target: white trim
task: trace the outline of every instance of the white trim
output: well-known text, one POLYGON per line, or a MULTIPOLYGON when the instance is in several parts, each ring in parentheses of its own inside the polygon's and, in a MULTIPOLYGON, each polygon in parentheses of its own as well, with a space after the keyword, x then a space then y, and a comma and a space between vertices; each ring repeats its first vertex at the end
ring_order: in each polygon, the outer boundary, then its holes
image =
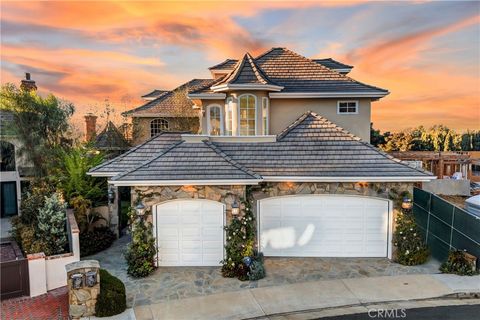
POLYGON ((256 200, 257 224, 257 235, 256 242, 257 248, 260 248, 260 237, 261 235, 260 230, 260 226, 261 214, 260 205, 261 201, 266 200, 270 200, 275 198, 279 198, 303 196, 324 196, 322 197, 331 196, 338 196, 351 197, 371 199, 382 200, 388 202, 388 215, 387 238, 387 258, 392 260, 393 232, 393 201, 389 199, 379 197, 371 196, 358 195, 344 194, 330 194, 326 193, 322 194, 310 193, 312 194, 298 194, 268 197, 256 200))
MULTIPOLYGON (((196 115, 182 115, 162 114, 158 113, 146 114, 142 114, 132 113, 130 114, 126 114, 127 117, 138 118, 184 118, 194 118, 199 117, 196 115)), ((194 109, 193 109, 194 111, 196 110, 194 109)))
POLYGON ((85 174, 95 177, 112 177, 122 172, 88 172, 85 174))
MULTIPOLYGON (((255 136, 259 135, 258 134, 258 121, 257 116, 258 118, 258 109, 257 96, 253 94, 249 93, 246 93, 239 95, 237 99, 237 126, 238 136, 241 136, 241 97, 250 95, 254 97, 255 101, 255 136)), ((248 98, 247 101, 248 103, 248 98)))
POLYGON ((262 97, 261 109, 262 135, 268 135, 269 133, 269 101, 268 97, 262 97), (264 124, 264 117, 263 119, 264 113, 264 103, 265 101, 266 111, 266 121, 264 124))
POLYGON ((233 102, 233 97, 229 97, 226 99, 225 110, 225 115, 224 120, 225 118, 224 130, 224 134, 227 136, 234 136, 233 125, 233 115, 234 111, 233 102), (229 135, 227 134, 227 130, 228 124, 230 124, 231 134, 229 135), (230 107, 231 109, 231 113, 230 118, 228 117, 230 107))
POLYGON ((341 68, 337 69, 331 69, 334 70, 340 73, 345 73, 343 72, 348 73, 354 68, 341 68))
POLYGON ((191 99, 225 99, 226 95, 225 93, 205 93, 191 94, 193 93, 186 95, 191 99))
MULTIPOLYGON (((341 100, 337 101, 337 114, 340 115, 358 114, 359 112, 359 101, 357 100, 341 100), (355 112, 340 112, 340 104, 343 103, 351 103, 354 102, 355 104, 355 112)), ((348 105, 347 108, 348 110, 348 105)))
POLYGON ((389 92, 383 93, 359 92, 296 92, 292 93, 284 92, 274 92, 269 94, 270 98, 336 98, 357 97, 361 97, 380 98, 385 96, 389 94, 389 92))
POLYGON ((159 186, 194 185, 255 185, 262 181, 262 179, 247 179, 243 180, 140 180, 124 181, 108 180, 108 184, 112 184, 115 186, 159 186))
POLYGON ((366 177, 327 177, 295 176, 264 176, 262 181, 269 182, 417 182, 430 181, 438 178, 435 176, 406 176, 366 177))
POLYGON ((210 109, 214 107, 218 108, 220 113, 219 125, 220 127, 220 136, 224 135, 224 127, 223 125, 224 119, 221 105, 217 104, 210 104, 206 106, 207 120, 207 129, 208 135, 211 135, 211 128, 210 109))
POLYGON ((231 90, 261 90, 276 91, 280 91, 285 87, 281 86, 265 84, 222 84, 220 85, 212 86, 210 89, 216 92, 219 92, 231 90))

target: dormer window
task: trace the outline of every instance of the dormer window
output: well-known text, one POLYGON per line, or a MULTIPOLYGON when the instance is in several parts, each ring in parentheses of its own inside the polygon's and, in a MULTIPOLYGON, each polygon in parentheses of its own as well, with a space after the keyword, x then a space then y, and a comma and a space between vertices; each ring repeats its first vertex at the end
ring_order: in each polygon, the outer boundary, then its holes
POLYGON ((244 94, 239 97, 239 136, 252 136, 256 135, 256 97, 251 94, 244 94))
POLYGON ((340 114, 358 114, 358 101, 338 101, 337 108, 337 113, 340 114))
POLYGON ((215 136, 222 135, 222 124, 221 107, 218 105, 209 105, 207 108, 207 115, 208 131, 209 135, 215 136))
POLYGON ((230 136, 234 135, 233 134, 233 98, 229 97, 226 102, 225 115, 225 135, 230 136))

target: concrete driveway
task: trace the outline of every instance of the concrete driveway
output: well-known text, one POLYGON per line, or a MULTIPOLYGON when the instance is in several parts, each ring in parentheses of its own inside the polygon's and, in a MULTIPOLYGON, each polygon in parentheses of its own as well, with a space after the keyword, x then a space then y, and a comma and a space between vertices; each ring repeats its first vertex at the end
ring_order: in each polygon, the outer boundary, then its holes
POLYGON ((244 291, 249 289, 270 287, 324 280, 393 276, 411 274, 427 274, 438 273, 438 263, 433 261, 423 266, 407 267, 391 262, 387 259, 379 258, 265 258, 267 277, 259 281, 248 281, 242 282, 236 279, 222 278, 219 267, 165 267, 159 268, 149 277, 140 279, 130 278, 126 272, 126 264, 123 254, 129 239, 126 235, 115 242, 112 247, 98 254, 84 258, 98 260, 101 266, 119 278, 125 283, 127 290, 127 302, 130 307, 155 304, 163 302, 222 293, 244 291))

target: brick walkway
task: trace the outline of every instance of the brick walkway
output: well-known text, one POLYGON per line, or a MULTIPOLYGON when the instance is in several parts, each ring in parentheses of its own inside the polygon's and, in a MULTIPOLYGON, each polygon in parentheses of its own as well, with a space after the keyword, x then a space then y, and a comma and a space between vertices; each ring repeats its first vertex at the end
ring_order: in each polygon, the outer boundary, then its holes
POLYGON ((34 298, 24 297, 10 299, 1 302, 1 320, 21 320, 68 319, 68 294, 67 287, 62 287, 57 289, 49 291, 47 294, 41 295, 34 298))

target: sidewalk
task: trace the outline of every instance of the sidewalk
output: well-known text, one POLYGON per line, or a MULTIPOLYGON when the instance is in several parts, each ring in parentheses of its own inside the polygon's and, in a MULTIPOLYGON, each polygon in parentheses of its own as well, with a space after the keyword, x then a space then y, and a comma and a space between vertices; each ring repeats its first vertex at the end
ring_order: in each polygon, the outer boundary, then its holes
POLYGON ((470 277, 463 277, 440 274, 436 275, 410 275, 319 281, 273 287, 259 288, 171 301, 136 307, 134 308, 136 320, 159 319, 245 319, 292 312, 378 303, 385 303, 397 301, 417 300, 441 297, 458 293, 480 293, 480 276, 470 277))

